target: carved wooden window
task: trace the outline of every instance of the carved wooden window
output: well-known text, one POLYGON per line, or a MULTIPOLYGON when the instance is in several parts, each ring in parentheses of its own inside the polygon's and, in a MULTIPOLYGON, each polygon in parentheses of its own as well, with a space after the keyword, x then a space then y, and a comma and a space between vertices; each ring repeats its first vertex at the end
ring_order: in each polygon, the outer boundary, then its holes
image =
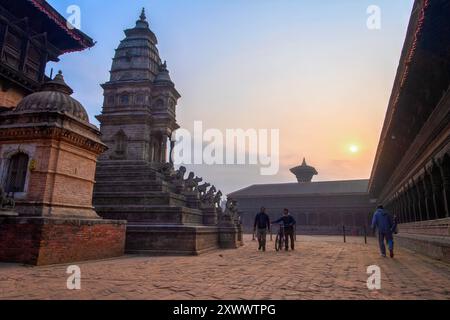
POLYGON ((2 58, 6 63, 12 67, 17 69, 19 67, 22 48, 22 40, 17 36, 9 32, 8 32, 6 36, 4 49, 2 58))
POLYGON ((41 65, 42 63, 41 61, 42 57, 41 53, 38 48, 31 44, 30 43, 28 51, 26 68, 25 73, 26 71, 27 76, 35 80, 38 80, 40 76, 41 65))
POLYGON ((13 156, 10 159, 8 170, 6 185, 6 193, 13 193, 24 192, 26 179, 28 168, 29 158, 27 154, 23 153, 18 153, 13 156))

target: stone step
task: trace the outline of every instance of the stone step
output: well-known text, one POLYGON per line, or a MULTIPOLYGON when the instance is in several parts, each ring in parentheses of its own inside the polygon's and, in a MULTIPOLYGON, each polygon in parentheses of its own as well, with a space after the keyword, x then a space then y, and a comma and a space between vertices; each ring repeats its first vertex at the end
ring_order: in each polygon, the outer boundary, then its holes
MULTIPOLYGON (((95 185, 95 191, 98 195, 98 193, 120 193, 125 192, 130 189, 131 185, 126 183, 115 184, 107 183, 101 183, 95 185)), ((146 192, 144 193, 153 192, 169 192, 169 186, 155 185, 146 185, 137 183, 132 186, 134 191, 139 192, 146 192)))
POLYGON ((96 209, 97 213, 104 218, 109 219, 114 219, 127 220, 128 222, 132 222, 136 224, 163 224, 171 223, 186 224, 184 223, 201 225, 203 222, 203 213, 199 210, 178 206, 160 206, 156 205, 152 206, 122 206, 124 205, 116 206, 107 205, 103 206, 97 206, 96 209))
POLYGON ((153 192, 161 192, 166 193, 170 191, 167 183, 159 181, 149 180, 140 181, 138 180, 125 180, 111 181, 101 180, 96 183, 94 188, 96 193, 125 192, 132 190, 135 192, 146 192, 144 193, 153 192))
POLYGON ((160 180, 153 174, 139 172, 133 173, 114 172, 112 173, 97 173, 95 177, 96 181, 98 182, 107 181, 111 182, 128 181, 155 181, 160 180))
POLYGON ((119 205, 157 205, 180 206, 185 206, 186 204, 185 197, 174 193, 166 192, 167 193, 161 192, 100 192, 94 191, 94 202, 95 206, 108 205, 108 204, 119 205))

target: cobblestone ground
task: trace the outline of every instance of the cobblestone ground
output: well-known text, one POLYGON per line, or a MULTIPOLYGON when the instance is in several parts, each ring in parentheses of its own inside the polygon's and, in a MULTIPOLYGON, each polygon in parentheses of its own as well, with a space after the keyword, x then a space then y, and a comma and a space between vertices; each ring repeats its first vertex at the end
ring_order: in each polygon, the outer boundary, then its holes
POLYGON ((339 237, 299 237, 296 252, 278 252, 273 251, 273 242, 269 243, 271 250, 265 253, 258 252, 256 243, 247 237, 246 246, 238 250, 212 252, 199 257, 141 257, 129 256, 114 260, 80 263, 82 275, 81 291, 69 291, 66 287, 66 266, 39 267, 35 268, 4 264, 0 264, 0 299, 182 299, 243 299, 247 300, 260 299, 441 299, 450 300, 450 265, 435 261, 402 249, 398 250, 395 260, 380 257, 373 239, 365 246, 362 238, 350 238, 346 244, 339 237), (368 276, 366 272, 369 265, 378 265, 382 272, 382 289, 378 291, 368 291, 366 284, 368 276))

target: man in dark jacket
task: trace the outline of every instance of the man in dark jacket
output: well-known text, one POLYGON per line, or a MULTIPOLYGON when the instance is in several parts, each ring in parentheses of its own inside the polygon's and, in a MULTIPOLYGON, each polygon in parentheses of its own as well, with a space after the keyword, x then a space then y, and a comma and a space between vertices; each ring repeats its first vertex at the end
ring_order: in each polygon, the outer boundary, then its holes
POLYGON ((394 228, 396 228, 392 218, 384 208, 381 204, 377 209, 373 217, 372 223, 372 227, 374 231, 378 230, 378 236, 380 249, 382 257, 386 257, 386 251, 385 240, 388 244, 391 258, 394 258, 394 245, 393 236, 394 228))
POLYGON ((270 231, 270 226, 271 226, 269 217, 266 213, 266 209, 262 206, 260 213, 257 214, 255 218, 254 227, 254 231, 255 233, 256 231, 259 244, 259 249, 257 250, 261 250, 266 251, 266 246, 267 232, 270 231))
POLYGON ((284 209, 284 216, 279 219, 273 222, 273 224, 283 223, 285 236, 285 250, 288 251, 289 249, 289 240, 290 238, 291 245, 291 249, 295 251, 295 245, 294 228, 296 224, 296 223, 295 219, 291 216, 288 209, 284 209))

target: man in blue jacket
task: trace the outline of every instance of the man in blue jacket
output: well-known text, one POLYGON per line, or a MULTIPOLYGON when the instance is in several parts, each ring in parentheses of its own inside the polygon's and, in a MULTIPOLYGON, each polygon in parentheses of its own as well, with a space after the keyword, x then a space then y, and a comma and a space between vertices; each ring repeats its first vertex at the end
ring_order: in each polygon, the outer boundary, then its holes
POLYGON ((388 212, 384 208, 381 204, 377 209, 373 217, 372 224, 372 228, 374 231, 378 230, 378 239, 382 257, 386 257, 386 250, 385 241, 387 242, 389 249, 391 258, 394 258, 394 247, 393 234, 394 230, 393 229, 395 226, 391 217, 388 212))
POLYGON ((266 251, 266 246, 267 232, 270 232, 270 226, 271 226, 269 217, 266 213, 266 208, 262 207, 259 213, 256 215, 254 225, 254 234, 256 231, 259 244, 259 251, 266 251))
POLYGON ((285 239, 285 250, 288 251, 289 249, 289 238, 291 242, 291 249, 295 251, 295 239, 294 232, 295 232, 294 228, 296 224, 296 223, 295 219, 291 216, 288 209, 284 209, 284 216, 279 219, 273 222, 272 224, 277 224, 282 222, 284 227, 285 239))

